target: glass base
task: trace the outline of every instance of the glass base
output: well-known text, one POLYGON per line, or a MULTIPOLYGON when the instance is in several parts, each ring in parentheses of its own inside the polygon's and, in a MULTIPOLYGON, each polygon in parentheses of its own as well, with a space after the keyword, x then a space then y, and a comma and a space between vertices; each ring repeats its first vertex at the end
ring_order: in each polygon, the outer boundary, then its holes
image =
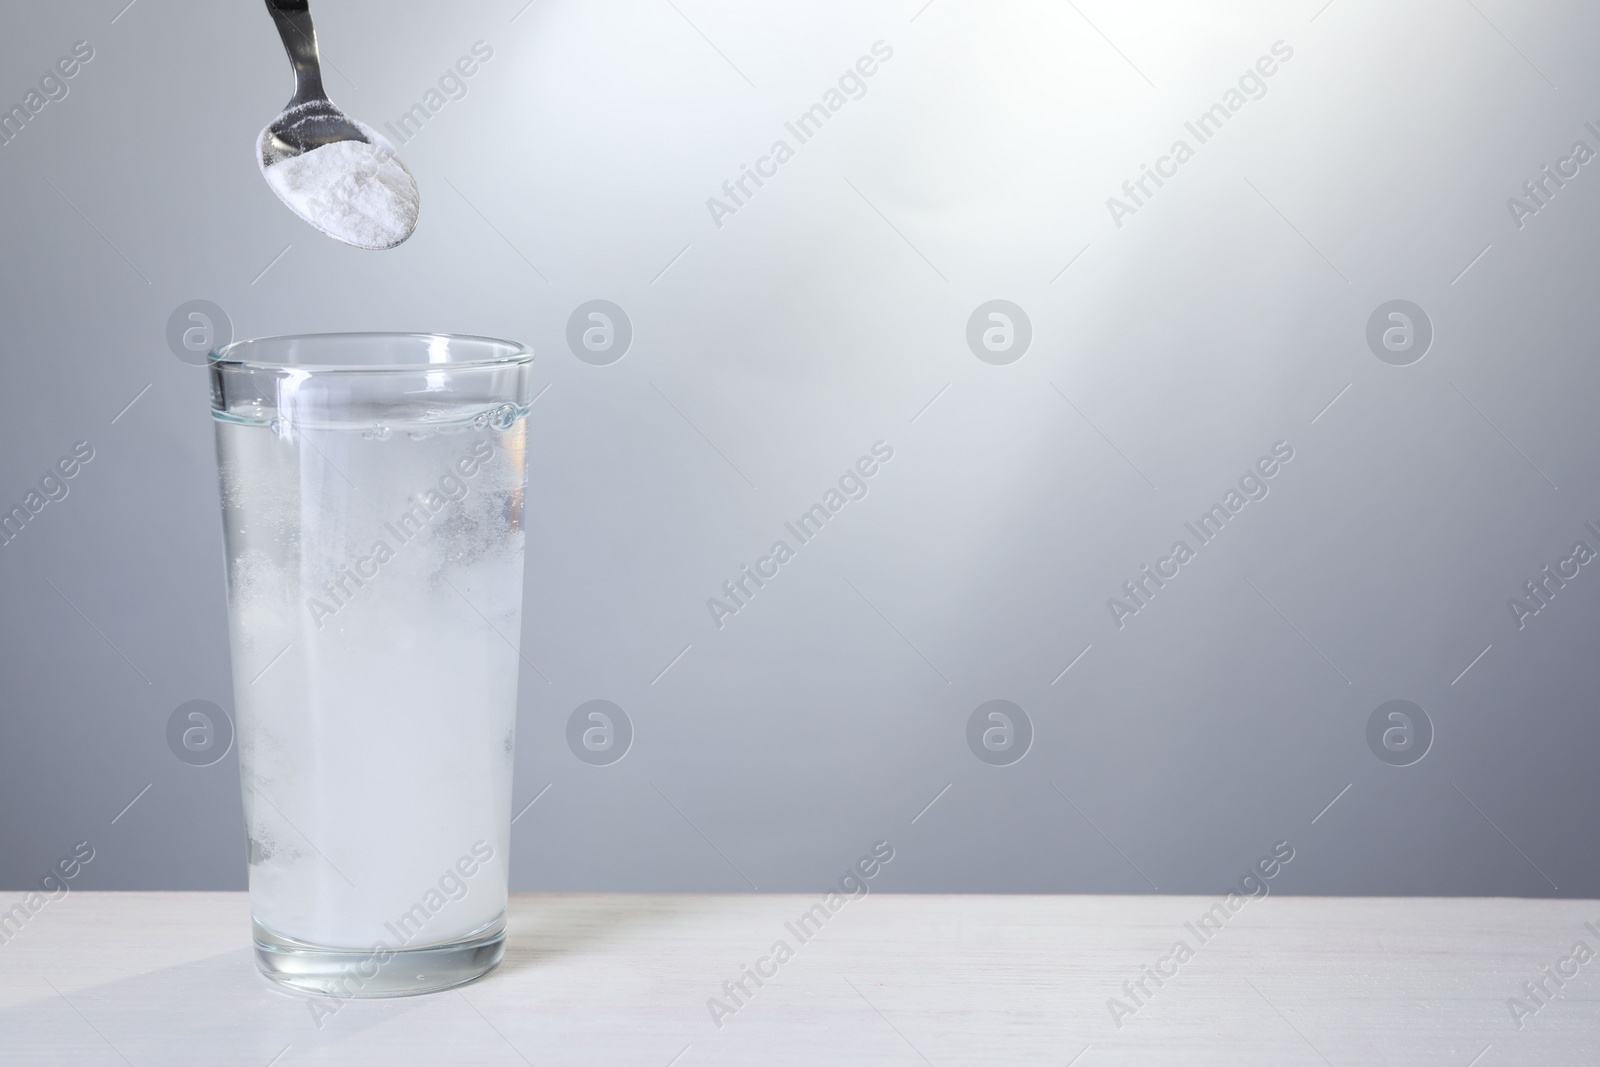
POLYGON ((494 921, 456 940, 438 945, 378 951, 317 946, 275 934, 253 920, 256 963, 263 974, 274 981, 298 991, 340 998, 377 998, 416 995, 440 991, 470 982, 492 971, 504 958, 505 923, 503 911, 494 921))

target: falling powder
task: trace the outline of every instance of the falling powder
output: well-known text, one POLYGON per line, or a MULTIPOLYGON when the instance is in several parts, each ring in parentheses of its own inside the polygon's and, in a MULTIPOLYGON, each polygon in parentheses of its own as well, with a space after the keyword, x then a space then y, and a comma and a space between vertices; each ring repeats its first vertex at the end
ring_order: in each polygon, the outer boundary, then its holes
MULTIPOLYGON (((371 128, 358 122, 358 126, 371 143, 337 141, 262 167, 265 179, 279 198, 299 216, 333 238, 366 249, 390 249, 405 241, 416 227, 420 204, 416 182, 400 161, 389 142, 371 128)), ((265 158, 262 150, 269 131, 263 131, 257 159, 265 158)))

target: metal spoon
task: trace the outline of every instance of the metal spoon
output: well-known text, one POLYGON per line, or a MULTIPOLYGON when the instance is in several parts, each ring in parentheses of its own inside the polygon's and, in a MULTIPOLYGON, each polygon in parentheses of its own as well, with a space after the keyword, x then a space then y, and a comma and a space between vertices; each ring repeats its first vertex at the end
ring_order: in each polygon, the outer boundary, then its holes
POLYGON ((283 110, 261 133, 258 142, 259 164, 276 194, 298 215, 332 237, 365 248, 391 248, 407 239, 415 225, 416 182, 381 135, 354 120, 330 102, 323 86, 316 35, 307 0, 266 0, 267 9, 274 21, 296 76, 295 93, 283 110), (341 141, 373 146, 374 151, 361 169, 353 170, 334 187, 326 190, 329 202, 348 207, 353 199, 380 211, 389 203, 407 202, 411 205, 408 222, 395 230, 392 217, 381 232, 353 230, 348 225, 330 226, 327 204, 315 199, 298 203, 272 180, 279 172, 267 173, 269 168, 341 141))
POLYGON ((308 0, 266 0, 266 5, 276 25, 296 76, 296 92, 278 117, 269 125, 261 142, 263 167, 337 141, 371 142, 360 128, 329 100, 323 87, 317 43, 308 0))

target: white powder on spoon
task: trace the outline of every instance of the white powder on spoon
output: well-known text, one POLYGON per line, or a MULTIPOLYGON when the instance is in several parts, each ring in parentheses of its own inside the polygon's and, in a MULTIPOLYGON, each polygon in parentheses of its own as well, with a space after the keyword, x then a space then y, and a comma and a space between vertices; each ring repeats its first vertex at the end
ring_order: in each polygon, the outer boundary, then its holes
MULTIPOLYGON (((420 209, 420 198, 415 180, 398 158, 389 142, 366 124, 355 123, 371 143, 342 140, 262 167, 263 175, 277 196, 297 215, 335 239, 366 249, 389 249, 405 241, 415 229, 420 209)), ((257 149, 257 160, 263 160, 268 131, 263 130, 257 149)))

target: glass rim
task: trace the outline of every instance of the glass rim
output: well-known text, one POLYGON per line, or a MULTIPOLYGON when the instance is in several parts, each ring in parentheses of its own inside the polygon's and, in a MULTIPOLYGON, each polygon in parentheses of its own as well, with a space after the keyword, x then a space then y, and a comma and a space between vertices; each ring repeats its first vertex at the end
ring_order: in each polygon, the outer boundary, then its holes
POLYGON ((481 335, 438 333, 411 331, 350 331, 338 332, 274 335, 236 340, 213 348, 207 353, 207 366, 232 367, 280 371, 298 371, 311 374, 334 372, 372 373, 385 372, 450 371, 474 368, 517 365, 531 363, 534 357, 533 349, 525 343, 481 335), (494 355, 475 359, 456 359, 440 362, 425 361, 364 363, 314 363, 248 358, 241 353, 275 342, 305 342, 324 343, 356 340, 381 340, 467 342, 504 350, 494 355))

